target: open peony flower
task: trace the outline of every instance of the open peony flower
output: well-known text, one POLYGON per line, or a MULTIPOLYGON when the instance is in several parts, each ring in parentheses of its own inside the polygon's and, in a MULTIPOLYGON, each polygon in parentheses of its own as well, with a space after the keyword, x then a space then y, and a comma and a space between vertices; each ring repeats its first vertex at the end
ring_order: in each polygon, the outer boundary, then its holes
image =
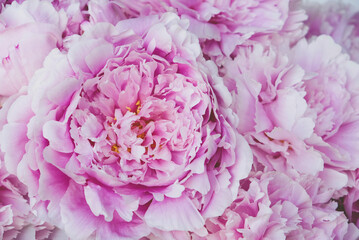
POLYGON ((298 175, 293 172, 315 175, 323 170, 323 161, 319 153, 302 141, 311 136, 313 132, 314 122, 312 118, 305 116, 308 106, 304 98, 305 93, 302 88, 304 72, 299 66, 290 63, 288 57, 280 53, 280 49, 272 48, 266 48, 259 44, 245 47, 240 47, 234 59, 228 58, 224 59, 221 71, 226 85, 232 96, 233 101, 229 107, 223 110, 227 118, 241 133, 245 134, 247 139, 252 146, 254 153, 261 162, 270 171, 274 170, 285 172, 290 175, 298 175))
POLYGON ((41 68, 44 59, 50 51, 62 42, 62 33, 65 27, 66 21, 66 16, 56 11, 51 3, 34 0, 30 0, 20 4, 14 2, 10 5, 6 5, 2 10, 0 14, 0 57, 2 61, 0 67, 0 102, 9 96, 18 92, 22 87, 27 85, 29 80, 37 69, 41 68))
MULTIPOLYGON (((250 46, 237 48, 235 58, 225 58, 222 63, 221 74, 228 89, 231 93, 233 101, 229 107, 223 110, 227 118, 240 132, 244 134, 250 145, 254 155, 254 171, 276 171, 284 173, 297 181, 317 181, 317 188, 318 194, 311 199, 315 203, 326 203, 332 198, 336 199, 345 194, 340 190, 348 184, 348 177, 343 164, 339 169, 335 166, 325 165, 328 157, 322 149, 313 143, 313 139, 317 139, 318 129, 322 128, 325 122, 319 122, 312 99, 313 94, 316 74, 320 74, 319 69, 308 71, 305 66, 296 61, 296 56, 302 56, 305 64, 307 56, 312 59, 311 53, 302 50, 296 54, 286 56, 286 51, 274 46, 268 48, 257 43, 250 46)), ((340 104, 333 100, 333 105, 339 107, 352 104, 344 99, 340 104)), ((336 88, 327 85, 323 86, 318 84, 316 89, 321 90, 331 89, 336 90, 336 88)), ((342 77, 346 74, 350 77, 350 67, 342 70, 342 77)), ((335 76, 335 71, 325 71, 329 79, 331 75, 335 76)), ((330 97, 336 98, 332 93, 326 93, 330 97)), ((299 48, 301 41, 294 49, 299 48)), ((348 163, 355 163, 348 159, 348 163)), ((319 96, 325 96, 321 92, 319 96)), ((339 118, 345 114, 336 116, 339 118)))
POLYGON ((278 31, 282 28, 288 15, 288 1, 278 1, 274 0, 264 1, 251 0, 243 1, 187 1, 170 1, 170 5, 175 8, 182 17, 190 20, 190 30, 200 38, 206 41, 206 52, 212 55, 221 52, 228 56, 231 54, 235 46, 240 43, 256 34, 263 34, 278 31))
POLYGON ((221 113, 210 83, 216 83, 217 93, 222 85, 218 76, 211 76, 210 65, 202 59, 197 38, 186 30, 187 24, 171 13, 162 15, 121 21, 115 26, 107 23, 100 23, 89 27, 82 36, 70 43, 68 53, 61 53, 56 49, 45 59, 44 68, 36 72, 27 94, 19 96, 10 106, 3 109, 7 117, 1 133, 0 142, 7 169, 19 176, 20 180, 26 183, 39 211, 45 211, 52 223, 64 229, 71 239, 117 239, 140 238, 154 231, 195 231, 200 235, 205 235, 207 231, 203 227, 206 218, 220 216, 237 196, 239 181, 248 175, 252 163, 251 152, 246 142, 229 124, 221 113))
MULTIPOLYGON (((89 0, 89 13, 94 21, 114 21, 127 18, 148 15, 155 13, 161 13, 170 11, 175 12, 183 19, 188 19, 190 23, 189 30, 199 38, 203 44, 203 51, 210 56, 225 55, 229 56, 233 51, 237 45, 242 43, 249 38, 280 31, 285 24, 288 17, 289 0, 249 0, 222 1, 200 0, 191 1, 183 0, 167 0, 163 1, 143 0, 132 2, 124 0, 113 0, 109 1, 99 0, 89 0)), ((291 23, 287 22, 286 31, 292 31, 293 23, 297 23, 298 17, 298 12, 294 11, 291 15, 291 23)))
POLYGON ((233 99, 232 104, 227 111, 227 117, 237 128, 241 133, 271 131, 275 127, 280 127, 291 132, 299 138, 304 139, 312 134, 314 124, 312 119, 303 115, 307 108, 307 104, 304 98, 305 93, 301 87, 303 83, 304 71, 298 66, 290 63, 290 61, 277 47, 267 48, 259 44, 237 48, 235 59, 225 58, 222 63, 221 74, 224 79, 224 83, 228 88, 231 93, 233 99))
MULTIPOLYGON (((205 239, 244 239, 248 240, 271 239, 347 239, 346 236, 357 236, 354 228, 351 225, 348 232, 348 224, 343 213, 335 211, 336 207, 336 202, 316 206, 312 204, 311 197, 302 186, 285 175, 274 172, 269 172, 261 174, 257 172, 256 177, 251 178, 245 183, 249 187, 240 190, 238 197, 221 217, 208 219, 205 224, 210 234, 205 239)), ((194 239, 203 239, 200 237, 194 237, 194 239)))
MULTIPOLYGON (((314 194, 310 197, 313 205, 317 206, 328 203, 332 199, 337 199, 348 193, 344 190, 350 177, 350 172, 358 168, 358 102, 358 86, 359 66, 354 62, 350 61, 347 55, 341 53, 341 48, 328 36, 321 36, 309 42, 305 40, 300 41, 292 50, 288 57, 283 57, 278 49, 266 48, 256 45, 239 48, 234 59, 227 58, 223 61, 221 72, 225 83, 232 95, 233 102, 225 112, 227 118, 240 132, 245 134, 254 154, 254 170, 282 172, 299 182, 302 187, 314 194)), ((348 190, 349 194, 345 199, 345 206, 352 221, 356 222, 355 204, 359 198, 355 187, 348 190)), ((357 231, 356 226, 351 226, 354 236, 357 231)), ((332 206, 331 211, 336 210, 332 206)))
POLYGON ((167 12, 175 12, 175 10, 169 6, 169 1, 167 0, 158 1, 148 0, 140 0, 131 2, 127 1, 119 0, 88 0, 88 10, 90 17, 90 21, 94 23, 103 22, 108 22, 116 25, 119 21, 131 18, 145 16, 154 15, 167 12))
POLYGON ((306 142, 325 154, 325 162, 331 166, 341 170, 354 170, 359 167, 358 155, 359 133, 359 106, 358 102, 359 98, 359 65, 349 60, 347 55, 341 53, 341 47, 335 43, 331 37, 322 35, 308 43, 305 39, 301 41, 293 48, 291 58, 293 62, 298 64, 306 71, 306 79, 303 86, 305 90, 306 94, 305 98, 310 110, 306 113, 315 120, 314 135, 306 142))

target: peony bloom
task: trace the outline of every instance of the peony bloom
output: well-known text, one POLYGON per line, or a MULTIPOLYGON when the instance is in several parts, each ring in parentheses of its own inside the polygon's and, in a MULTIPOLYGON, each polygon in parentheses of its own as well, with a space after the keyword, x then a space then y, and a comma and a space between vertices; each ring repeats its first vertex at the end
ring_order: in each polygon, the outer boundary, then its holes
POLYGON ((357 1, 326 1, 318 3, 309 1, 305 1, 306 4, 304 5, 309 17, 307 24, 309 27, 309 31, 307 37, 308 38, 325 34, 330 35, 335 41, 337 43, 343 47, 343 51, 349 54, 353 61, 359 62, 359 5, 357 1))
MULTIPOLYGON (((124 0, 113 0, 109 1, 99 0, 89 0, 89 11, 91 16, 94 21, 108 21, 113 23, 119 20, 134 17, 166 12, 170 11, 177 13, 182 19, 188 19, 190 23, 189 30, 199 38, 202 44, 204 52, 210 56, 216 56, 224 54, 228 56, 234 51, 235 47, 250 38, 272 33, 279 32, 285 24, 288 17, 289 0, 249 0, 221 1, 197 0, 193 1, 181 0, 167 0, 163 1, 143 0, 132 2, 124 0)), ((298 12, 294 10, 291 14, 291 21, 287 22, 285 31, 292 31, 294 26, 298 21, 298 12)))
POLYGON ((94 23, 101 22, 108 22, 116 25, 119 21, 127 19, 136 17, 154 15, 163 13, 168 12, 175 12, 175 9, 171 8, 167 0, 156 1, 150 0, 139 0, 130 2, 121 0, 88 0, 88 10, 90 17, 90 21, 94 23))
POLYGON ((31 0, 20 4, 14 2, 10 5, 6 5, 2 10, 0 14, 0 57, 2 61, 0 67, 0 101, 18 92, 22 87, 27 85, 29 80, 33 75, 35 71, 41 67, 44 59, 51 50, 61 44, 62 40, 62 33, 66 24, 66 16, 56 11, 50 3, 36 0, 31 0))
MULTIPOLYGON (((254 171, 276 171, 284 173, 304 185, 306 181, 317 181, 317 193, 312 199, 314 204, 325 203, 332 198, 337 199, 343 195, 342 188, 348 184, 348 177, 343 168, 339 169, 335 166, 325 165, 328 157, 321 149, 311 142, 316 138, 318 129, 323 127, 324 122, 318 122, 313 103, 310 98, 312 94, 311 84, 315 82, 307 79, 316 75, 316 71, 305 71, 306 67, 294 60, 296 55, 274 46, 267 47, 257 44, 250 46, 240 47, 236 50, 234 59, 224 58, 222 63, 221 74, 228 89, 231 93, 233 101, 229 108, 223 110, 229 122, 237 127, 238 131, 244 134, 250 145, 254 155, 254 171)), ((309 53, 301 50, 298 56, 303 56, 303 62, 314 50, 309 53)), ((326 89, 324 86, 318 85, 317 90, 326 89)), ((351 69, 343 70, 343 75, 351 69)), ((334 73, 326 71, 328 75, 334 73)), ((300 46, 301 41, 294 49, 300 46)), ((351 105, 344 100, 345 104, 351 105)))
POLYGON ((302 1, 298 0, 289 0, 289 7, 288 16, 283 26, 279 32, 275 32, 272 34, 268 34, 268 36, 271 41, 268 45, 273 45, 273 44, 278 46, 284 44, 289 44, 289 46, 292 46, 305 36, 308 30, 308 28, 305 23, 308 18, 307 14, 305 10, 302 5, 302 1))
POLYGON ((279 31, 283 26, 288 16, 288 1, 267 0, 227 1, 170 1, 170 6, 174 7, 180 16, 190 20, 190 30, 201 39, 206 41, 204 50, 210 55, 214 55, 223 53, 228 56, 233 52, 235 46, 241 43, 247 39, 257 34, 262 34, 279 31))
POLYGON ((64 233, 47 223, 42 221, 32 213, 27 197, 26 187, 21 183, 18 180, 15 176, 10 174, 2 167, 0 171, 0 239, 27 239, 31 240, 54 239, 64 239, 64 233))
POLYGON ((231 93, 233 99, 232 104, 227 112, 228 117, 241 133, 271 131, 276 127, 280 127, 288 131, 292 132, 301 139, 308 137, 313 133, 313 120, 303 115, 308 107, 304 97, 305 93, 301 87, 303 83, 304 71, 297 65, 291 64, 289 60, 281 50, 275 47, 267 48, 260 44, 255 44, 238 48, 235 53, 236 58, 225 58, 222 63, 221 74, 224 79, 224 83, 228 88, 231 93))
MULTIPOLYGON (((312 204, 311 196, 302 186, 285 175, 280 173, 274 172, 261 173, 257 172, 256 176, 244 181, 243 184, 248 186, 239 190, 238 197, 226 211, 220 217, 208 219, 205 224, 210 234, 205 239, 244 239, 248 240, 273 239, 348 239, 344 238, 348 231, 348 225, 346 218, 342 212, 335 211, 337 203, 333 202, 323 205, 316 206, 312 204)), ((351 228, 348 234, 355 234, 355 230, 351 228)), ((203 239, 200 236, 193 239, 203 239)))
POLYGON ((230 125, 219 110, 217 96, 222 104, 224 96, 214 94, 210 82, 219 94, 226 91, 221 79, 210 70, 211 64, 202 59, 197 38, 186 30, 187 24, 171 13, 162 15, 121 21, 115 26, 107 23, 100 23, 89 27, 82 36, 71 42, 68 53, 61 53, 57 50, 52 51, 45 61, 43 69, 37 71, 29 86, 28 93, 19 97, 2 110, 7 117, 1 132, 0 141, 7 169, 18 176, 29 187, 29 194, 34 200, 39 211, 45 212, 52 223, 64 229, 71 239, 117 239, 140 238, 147 235, 152 231, 194 231, 200 235, 205 235, 207 231, 203 227, 206 218, 220 216, 237 196, 239 181, 247 176, 251 167, 251 152, 246 142, 230 125))
MULTIPOLYGON (((223 60, 221 71, 225 83, 232 95, 233 102, 225 112, 227 118, 240 132, 245 134, 254 155, 254 171, 275 171, 284 173, 299 183, 309 194, 313 206, 321 208, 331 200, 340 198, 347 193, 345 189, 350 179, 350 172, 358 168, 358 101, 358 88, 359 66, 354 62, 350 61, 347 55, 341 53, 341 48, 328 36, 321 36, 309 42, 302 40, 284 57, 281 50, 273 47, 266 48, 256 44, 246 47, 241 47, 236 50, 236 57, 223 60)), ((345 199, 345 207, 347 212, 353 212, 352 221, 357 222, 355 205, 359 198, 355 187, 348 190, 349 194, 345 199)), ((357 228, 353 225, 349 226, 351 236, 357 236, 357 228)), ((321 209, 323 216, 331 211, 335 213, 336 207, 331 206, 328 211, 321 209)), ((302 239, 310 239, 307 235, 302 239)), ((302 230, 295 233, 296 237, 302 230)))
POLYGON ((260 163, 270 171, 275 170, 294 176, 298 173, 315 175, 323 170, 323 161, 321 155, 302 141, 311 136, 313 132, 314 122, 312 118, 305 115, 308 105, 304 98, 306 93, 302 89, 304 74, 303 69, 296 65, 290 63, 288 58, 276 48, 266 48, 259 44, 255 44, 251 46, 238 48, 235 59, 226 58, 223 62, 221 72, 226 86, 231 93, 233 100, 229 108, 223 110, 227 118, 241 133, 245 134, 247 139, 252 146, 253 151, 260 163))
POLYGON ((308 104, 309 108, 306 114, 314 119, 315 122, 314 133, 307 142, 325 155, 324 157, 325 163, 339 170, 354 170, 359 167, 359 162, 357 157, 359 153, 357 146, 359 143, 359 106, 358 102, 359 98, 359 82, 357 81, 359 76, 359 65, 349 60, 347 55, 341 53, 341 47, 335 43, 331 37, 322 35, 308 43, 305 39, 301 41, 292 49, 291 58, 293 62, 298 64, 306 71, 306 79, 303 86, 306 93, 305 99, 308 104))

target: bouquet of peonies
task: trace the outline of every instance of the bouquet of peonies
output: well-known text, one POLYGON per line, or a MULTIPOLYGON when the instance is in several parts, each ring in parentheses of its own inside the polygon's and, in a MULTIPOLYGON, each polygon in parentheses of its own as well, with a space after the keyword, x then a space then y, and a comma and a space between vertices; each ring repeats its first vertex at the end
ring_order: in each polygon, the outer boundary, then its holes
POLYGON ((125 239, 176 240, 230 240, 234 239, 257 240, 296 240, 359 239, 359 2, 352 0, 319 1, 299 0, 30 0, 2 1, 0 5, 0 239, 117 240, 125 239))

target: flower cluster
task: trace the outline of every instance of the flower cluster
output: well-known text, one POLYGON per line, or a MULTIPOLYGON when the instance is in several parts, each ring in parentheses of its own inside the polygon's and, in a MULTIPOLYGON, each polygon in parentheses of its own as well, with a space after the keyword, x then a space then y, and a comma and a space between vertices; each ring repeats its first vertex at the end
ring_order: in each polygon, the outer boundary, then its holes
POLYGON ((207 0, 133 0, 18 0, 0 2, 0 178, 0 234, 3 239, 70 239, 74 240, 97 239, 249 239, 359 239, 359 86, 358 26, 359 7, 350 3, 334 2, 330 4, 296 0, 235 0, 231 1, 207 0))

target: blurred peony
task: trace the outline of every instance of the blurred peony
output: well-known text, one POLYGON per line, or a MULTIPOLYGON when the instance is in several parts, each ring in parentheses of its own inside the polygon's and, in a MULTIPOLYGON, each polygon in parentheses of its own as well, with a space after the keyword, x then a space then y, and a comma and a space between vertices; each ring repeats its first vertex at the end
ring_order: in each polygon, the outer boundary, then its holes
POLYGON ((37 71, 29 87, 28 94, 20 96, 2 110, 6 117, 0 139, 6 166, 11 173, 16 173, 29 189, 29 195, 35 199, 37 210, 47 212, 51 222, 65 230, 69 237, 76 239, 116 239, 139 238, 153 231, 194 231, 201 236, 207 233, 203 227, 205 219, 221 215, 237 196, 239 180, 247 177, 252 163, 251 152, 246 142, 229 124, 219 110, 217 96, 221 105, 228 101, 225 97, 226 89, 218 76, 210 69, 213 63, 205 62, 201 55, 197 38, 186 31, 187 24, 175 15, 168 13, 160 17, 156 16, 120 21, 116 26, 106 23, 101 23, 90 26, 81 37, 70 43, 68 53, 61 53, 57 50, 52 51, 45 61, 43 69, 37 71), (218 94, 214 96, 211 84, 218 94))
POLYGON ((304 6, 309 17, 307 23, 309 27, 309 31, 307 37, 308 38, 325 34, 332 36, 336 43, 342 46, 344 51, 349 54, 352 60, 359 62, 359 5, 357 1, 332 0, 334 1, 325 1, 319 4, 320 3, 309 1, 304 1, 304 6))
POLYGON ((30 206, 27 197, 26 187, 21 183, 18 180, 15 176, 10 174, 2 167, 0 171, 0 237, 7 240, 14 239, 40 240, 47 239, 66 239, 63 237, 66 237, 63 232, 51 225, 42 221, 31 212, 30 206))
POLYGON ((190 20, 190 26, 189 30, 196 34, 199 38, 205 40, 206 42, 204 51, 211 55, 215 55, 223 53, 228 56, 233 52, 235 46, 256 34, 262 34, 279 31, 283 26, 288 16, 288 5, 289 1, 268 0, 224 1, 188 1, 184 0, 178 1, 170 1, 170 5, 175 8, 180 16, 190 20))
POLYGON ((50 3, 36 0, 30 0, 20 4, 14 1, 11 5, 7 5, 2 10, 0 14, 0 57, 2 60, 0 67, 0 103, 9 96, 18 92, 24 86, 26 86, 36 70, 42 67, 44 59, 51 50, 61 44, 62 40, 62 33, 65 28, 66 22, 66 16, 56 11, 50 3))
MULTIPOLYGON (((272 239, 345 239, 346 234, 353 234, 352 227, 348 233, 348 224, 344 214, 336 211, 336 202, 331 202, 325 205, 315 206, 312 203, 311 197, 302 186, 285 175, 280 173, 272 172, 262 173, 258 172, 255 176, 244 182, 247 188, 240 189, 238 197, 229 208, 225 211, 223 215, 217 218, 211 218, 206 221, 206 226, 209 232, 209 236, 205 239, 244 239, 249 240, 272 239)), ((200 236, 193 239, 202 239, 200 236)))
MULTIPOLYGON (((107 21, 114 23, 119 20, 134 17, 143 16, 171 11, 176 13, 183 19, 188 19, 190 23, 189 30, 197 36, 203 44, 203 51, 207 54, 211 56, 225 55, 229 56, 234 50, 237 45, 252 37, 258 37, 270 33, 279 32, 285 24, 288 17, 289 0, 245 0, 225 1, 197 0, 193 1, 183 0, 167 0, 163 1, 143 0, 132 2, 124 0, 113 0, 109 1, 99 0, 89 0, 89 11, 91 16, 94 21, 107 21)), ((291 21, 286 24, 285 31, 293 31, 293 27, 301 18, 297 11, 291 13, 291 21)))
POLYGON ((167 12, 175 12, 175 9, 171 8, 169 4, 168 0, 155 1, 151 0, 139 0, 130 2, 122 0, 88 0, 88 10, 90 17, 90 21, 94 23, 103 22, 108 22, 116 25, 119 21, 128 19, 136 17, 154 15, 167 12))

